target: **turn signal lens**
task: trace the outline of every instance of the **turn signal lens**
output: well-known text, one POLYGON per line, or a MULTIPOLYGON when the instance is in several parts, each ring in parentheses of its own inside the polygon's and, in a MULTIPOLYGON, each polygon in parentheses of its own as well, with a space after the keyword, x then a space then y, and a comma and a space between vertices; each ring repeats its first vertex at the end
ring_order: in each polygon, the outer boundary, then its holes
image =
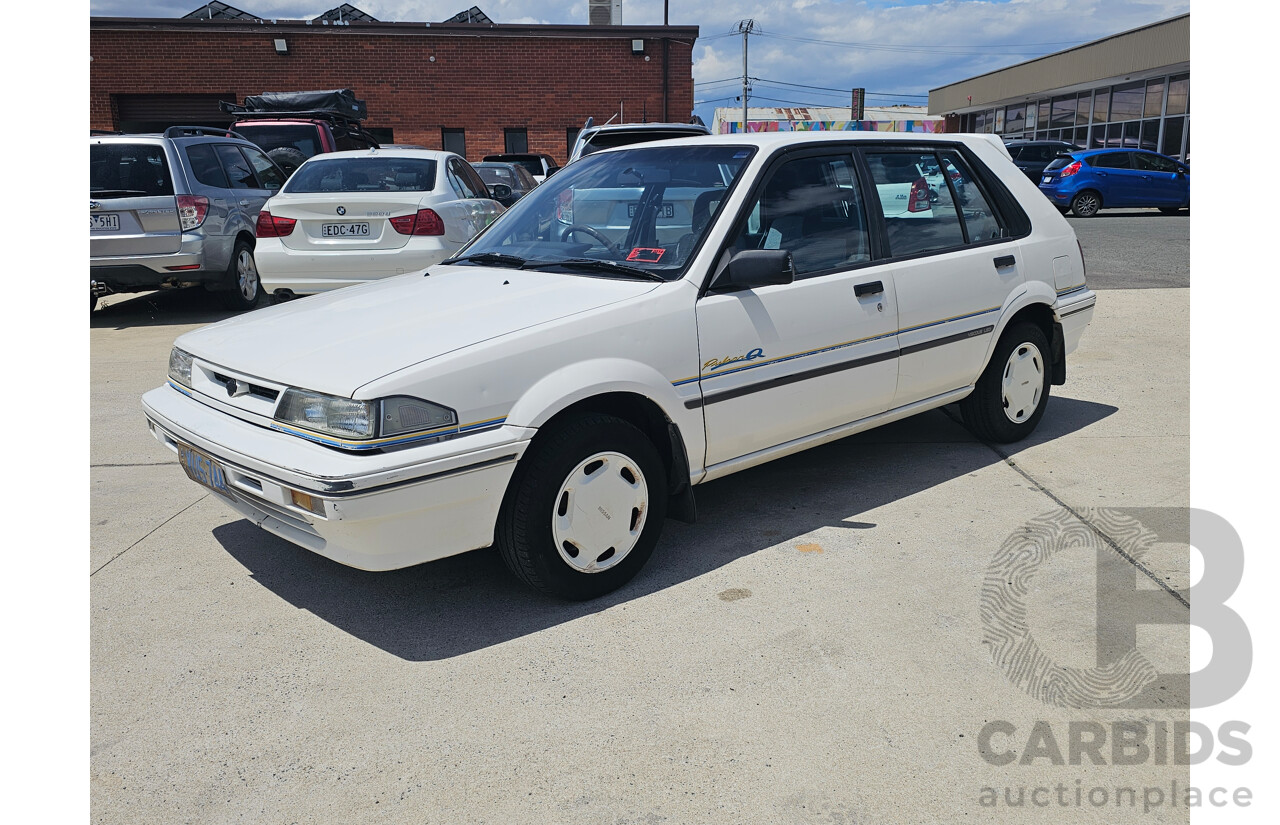
POLYGON ((298 507, 319 515, 324 515, 324 504, 322 500, 300 491, 294 490, 290 490, 291 498, 293 504, 298 507))

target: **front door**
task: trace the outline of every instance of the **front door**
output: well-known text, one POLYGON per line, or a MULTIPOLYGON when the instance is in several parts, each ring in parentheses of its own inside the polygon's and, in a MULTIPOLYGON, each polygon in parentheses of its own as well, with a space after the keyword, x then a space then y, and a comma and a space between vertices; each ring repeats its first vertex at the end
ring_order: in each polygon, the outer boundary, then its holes
POLYGON ((791 251, 796 279, 793 283, 733 291, 710 290, 697 305, 701 368, 699 378, 705 417, 708 467, 881 412, 892 403, 897 377, 896 341, 897 307, 892 275, 872 263, 865 200, 857 182, 851 153, 827 150, 825 154, 810 154, 779 163, 767 174, 750 210, 735 233, 730 252, 748 249, 782 249, 791 251))

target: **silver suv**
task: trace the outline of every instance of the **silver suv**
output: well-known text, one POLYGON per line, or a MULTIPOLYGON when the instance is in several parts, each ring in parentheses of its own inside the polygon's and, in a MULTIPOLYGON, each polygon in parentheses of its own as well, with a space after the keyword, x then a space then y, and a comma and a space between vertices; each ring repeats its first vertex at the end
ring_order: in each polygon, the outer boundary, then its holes
POLYGON ((261 291, 254 255, 256 218, 262 206, 284 183, 286 176, 260 148, 233 132, 202 127, 174 126, 160 134, 94 136, 90 138, 90 229, 91 310, 102 294, 198 285, 219 294, 230 309, 245 310, 257 305, 261 291))
POLYGON ((708 135, 710 131, 700 119, 690 123, 611 123, 595 126, 593 118, 589 117, 578 135, 566 165, 584 156, 601 150, 652 141, 708 135))

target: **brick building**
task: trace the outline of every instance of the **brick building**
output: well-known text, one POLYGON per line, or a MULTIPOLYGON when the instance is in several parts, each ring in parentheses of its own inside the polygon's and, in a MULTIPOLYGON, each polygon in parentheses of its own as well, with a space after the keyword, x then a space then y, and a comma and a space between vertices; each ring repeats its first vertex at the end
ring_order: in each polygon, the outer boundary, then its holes
POLYGON ((699 32, 696 26, 508 25, 485 23, 415 23, 298 21, 246 19, 150 19, 90 17, 90 128, 151 132, 173 124, 226 126, 231 119, 217 108, 218 100, 242 101, 245 95, 273 91, 349 88, 368 103, 366 126, 382 141, 454 149, 476 162, 485 154, 507 151, 543 152, 564 161, 577 130, 589 115, 599 123, 615 118, 627 121, 688 121, 693 109, 692 49, 699 32))

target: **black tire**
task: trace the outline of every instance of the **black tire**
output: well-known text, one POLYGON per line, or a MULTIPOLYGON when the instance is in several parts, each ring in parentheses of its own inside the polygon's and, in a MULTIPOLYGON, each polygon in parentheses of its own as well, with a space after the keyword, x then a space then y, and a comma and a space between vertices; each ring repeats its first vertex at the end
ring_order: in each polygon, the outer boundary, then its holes
MULTIPOLYGON (((959 403, 966 426, 981 440, 999 443, 1009 443, 1024 439, 1036 428, 1047 407, 1050 391, 1052 369, 1049 360, 1052 356, 1048 341, 1040 327, 1032 322, 1018 322, 1006 330, 999 340, 990 361, 979 378, 972 393, 959 403), (1021 400, 1020 409, 1009 410, 1004 388, 1005 374, 1015 367, 1013 357, 1016 352, 1021 362, 1036 359, 1040 378, 1039 392, 1035 395, 1034 408, 1028 409, 1024 393, 1034 392, 1034 387, 1023 381, 1020 386, 1027 388, 1014 395, 1015 401, 1021 400)), ((1034 367, 1028 362, 1022 371, 1024 375, 1034 367)))
MULTIPOLYGON (((621 587, 641 569, 651 555, 661 533, 667 505, 666 469, 654 445, 640 430, 624 420, 592 412, 567 418, 542 431, 521 459, 509 485, 497 523, 495 542, 504 561, 516 576, 535 589, 568 600, 591 600, 621 587), (556 545, 555 530, 567 512, 587 514, 569 503, 570 491, 561 491, 586 466, 585 479, 593 479, 592 472, 612 473, 642 487, 647 499, 639 515, 632 509, 630 530, 639 534, 629 550, 623 550, 607 568, 587 573, 571 565, 568 552, 585 564, 608 563, 611 548, 579 548, 566 541, 564 551, 556 545), (607 453, 619 457, 614 463, 592 462, 596 456, 607 453), (631 466, 638 468, 640 477, 628 476, 631 466), (591 470, 593 463, 600 463, 604 469, 591 470)), ((615 530, 627 524, 599 507, 606 521, 596 523, 615 530)))
POLYGON ((243 311, 252 309, 258 304, 262 293, 261 284, 253 254, 253 247, 248 241, 241 239, 236 242, 229 264, 224 291, 220 292, 224 305, 230 310, 243 311))
POLYGON ((299 149, 291 147, 279 147, 266 153, 281 169, 288 179, 307 158, 299 149))
POLYGON ((1071 210, 1076 216, 1084 218, 1093 217, 1102 207, 1102 199, 1100 194, 1093 190, 1084 190, 1076 194, 1071 203, 1071 210))
POLYGON ((1160 212, 1166 215, 1176 215, 1181 211, 1182 207, 1159 207, 1160 212))

